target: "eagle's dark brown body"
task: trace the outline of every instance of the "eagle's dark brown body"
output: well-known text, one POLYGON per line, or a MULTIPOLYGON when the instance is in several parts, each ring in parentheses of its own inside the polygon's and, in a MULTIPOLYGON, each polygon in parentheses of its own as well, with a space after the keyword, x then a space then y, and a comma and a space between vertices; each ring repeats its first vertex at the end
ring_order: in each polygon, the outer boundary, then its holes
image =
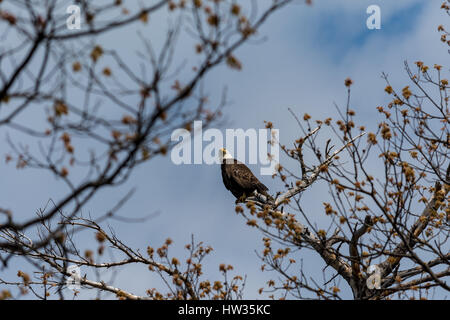
POLYGON ((271 198, 267 193, 268 188, 256 178, 248 167, 244 164, 240 162, 235 159, 223 159, 221 166, 221 170, 222 174, 223 182, 225 186, 237 199, 241 199, 241 198, 245 193, 245 197, 252 196, 255 190, 259 193, 271 198))

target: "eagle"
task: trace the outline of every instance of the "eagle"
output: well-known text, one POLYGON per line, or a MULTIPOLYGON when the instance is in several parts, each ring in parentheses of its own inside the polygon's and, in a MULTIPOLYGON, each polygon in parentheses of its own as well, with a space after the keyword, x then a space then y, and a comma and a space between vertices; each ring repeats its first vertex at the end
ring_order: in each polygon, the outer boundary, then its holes
POLYGON ((233 158, 229 152, 224 148, 220 149, 219 157, 221 164, 221 172, 224 185, 236 198, 236 203, 237 203, 252 195, 256 192, 265 196, 267 200, 273 200, 273 198, 267 193, 268 189, 264 184, 260 182, 245 164, 233 158))

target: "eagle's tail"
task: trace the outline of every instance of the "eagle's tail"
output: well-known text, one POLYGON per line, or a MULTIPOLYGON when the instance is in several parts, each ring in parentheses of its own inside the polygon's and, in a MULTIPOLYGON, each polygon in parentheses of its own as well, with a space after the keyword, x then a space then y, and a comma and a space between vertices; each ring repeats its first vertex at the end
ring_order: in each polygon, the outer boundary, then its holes
POLYGON ((260 194, 264 195, 266 198, 267 202, 274 202, 274 198, 270 195, 267 193, 268 189, 264 184, 260 183, 257 187, 257 192, 260 194))

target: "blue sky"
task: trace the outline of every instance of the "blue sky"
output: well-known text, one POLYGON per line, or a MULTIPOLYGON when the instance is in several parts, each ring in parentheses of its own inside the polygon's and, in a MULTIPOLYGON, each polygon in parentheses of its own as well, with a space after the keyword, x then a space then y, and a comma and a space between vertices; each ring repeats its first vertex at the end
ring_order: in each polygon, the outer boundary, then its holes
POLYGON ((361 48, 368 42, 377 37, 386 40, 389 38, 397 39, 403 35, 408 36, 418 25, 412 22, 417 21, 426 5, 423 1, 417 2, 411 1, 400 10, 396 8, 384 10, 385 8, 380 3, 382 10, 382 17, 381 21, 382 27, 382 32, 366 28, 366 20, 369 16, 364 10, 360 10, 357 14, 353 12, 343 12, 339 10, 334 11, 323 14, 321 19, 316 19, 317 26, 314 31, 317 41, 317 50, 324 50, 333 55, 337 63, 342 56, 336 53, 348 50, 350 48, 361 48), (349 31, 346 21, 347 19, 357 23, 353 29, 349 31))
MULTIPOLYGON (((358 112, 360 122, 375 129, 377 113, 374 108, 387 102, 381 72, 387 72, 393 84, 398 86, 407 83, 402 61, 422 60, 429 64, 446 64, 448 57, 445 47, 440 43, 436 25, 445 24, 445 16, 439 8, 441 1, 404 0, 400 1, 328 1, 316 1, 312 7, 293 5, 275 14, 259 32, 268 39, 260 43, 248 44, 236 53, 243 64, 243 70, 237 73, 222 65, 206 77, 205 88, 213 98, 220 95, 224 86, 228 87, 228 97, 233 103, 224 110, 228 128, 264 128, 263 120, 272 120, 280 131, 281 143, 287 143, 299 137, 297 127, 288 110, 288 106, 298 114, 309 113, 316 119, 335 115, 334 102, 343 106, 347 98, 343 80, 349 76, 354 80, 352 105, 358 112), (381 9, 382 26, 380 30, 367 30, 366 25, 366 7, 371 4, 378 4, 381 9)), ((233 264, 237 274, 247 275, 245 298, 260 298, 256 291, 275 274, 260 271, 261 264, 254 251, 260 251, 262 234, 245 225, 245 221, 234 213, 234 198, 222 185, 219 166, 195 165, 177 166, 170 162, 170 156, 154 159, 138 168, 125 185, 113 190, 104 190, 85 208, 85 212, 98 217, 131 188, 136 188, 136 193, 120 212, 122 216, 138 217, 153 213, 159 213, 145 223, 129 224, 111 221, 110 224, 121 238, 132 247, 144 250, 149 245, 158 246, 168 237, 174 240, 173 255, 184 254, 183 246, 190 241, 191 235, 216 249, 205 262, 205 274, 211 278, 217 277, 219 263, 233 264)), ((5 178, 0 182, 2 206, 7 207, 25 217, 29 217, 50 198, 57 199, 65 193, 58 181, 34 170, 19 171, 13 170, 1 164, 0 173, 5 178)), ((137 294, 144 294, 146 288, 159 286, 162 282, 143 267, 135 266, 121 270, 114 284, 137 294)), ((106 34, 101 40, 102 46, 116 48, 133 65, 138 47, 138 38, 129 36, 129 31, 106 34)), ((323 186, 318 185, 305 192, 304 201, 319 225, 326 221, 321 210, 321 203, 328 197, 323 186)), ((165 17, 156 17, 146 26, 136 26, 157 42, 164 37, 164 29, 157 27, 165 22, 165 17)), ((316 276, 323 265, 316 255, 305 251, 298 257, 304 259, 304 271, 316 276)), ((181 38, 179 56, 193 57, 194 53, 189 39, 181 38)), ((273 193, 283 187, 277 182, 266 176, 261 179, 273 193)), ((84 235, 79 239, 84 246, 94 243, 94 236, 84 235)), ((0 154, 6 153, 7 146, 3 141, 0 145, 0 154)), ((342 285, 344 296, 350 299, 350 292, 342 285)), ((1 132, 0 140, 5 141, 5 133, 1 132)), ((255 173, 259 166, 252 166, 255 173)))

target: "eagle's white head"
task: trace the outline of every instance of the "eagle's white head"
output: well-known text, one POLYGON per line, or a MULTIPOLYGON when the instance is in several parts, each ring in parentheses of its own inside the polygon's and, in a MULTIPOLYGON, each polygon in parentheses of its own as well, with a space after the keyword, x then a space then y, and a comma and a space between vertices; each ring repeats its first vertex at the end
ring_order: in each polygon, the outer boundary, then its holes
POLYGON ((219 151, 219 159, 222 164, 223 160, 232 159, 233 159, 233 158, 229 152, 224 148, 221 148, 219 151))

